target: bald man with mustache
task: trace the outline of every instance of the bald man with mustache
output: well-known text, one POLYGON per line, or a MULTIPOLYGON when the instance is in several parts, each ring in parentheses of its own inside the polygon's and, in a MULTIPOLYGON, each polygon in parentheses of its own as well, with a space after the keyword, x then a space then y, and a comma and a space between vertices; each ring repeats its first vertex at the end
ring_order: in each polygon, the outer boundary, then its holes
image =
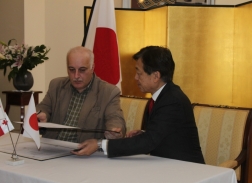
POLYGON ((42 111, 37 116, 40 122, 50 122, 70 126, 77 127, 80 129, 106 129, 114 132, 97 133, 91 132, 87 133, 81 130, 71 129, 46 129, 41 132, 43 137, 48 138, 79 143, 89 139, 113 139, 125 137, 126 128, 125 123, 120 105, 120 92, 119 88, 102 80, 94 74, 94 68, 95 67, 94 60, 94 55, 92 51, 82 46, 78 46, 69 50, 66 57, 67 69, 68 76, 56 78, 51 81, 45 97, 36 107, 38 111, 42 111))

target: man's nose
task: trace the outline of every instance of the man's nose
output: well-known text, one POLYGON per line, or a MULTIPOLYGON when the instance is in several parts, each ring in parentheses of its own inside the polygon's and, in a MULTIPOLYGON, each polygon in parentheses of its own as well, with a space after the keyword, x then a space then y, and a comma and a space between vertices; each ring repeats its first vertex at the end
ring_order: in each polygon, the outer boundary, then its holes
POLYGON ((138 80, 138 75, 136 73, 134 78, 136 79, 134 80, 138 80))
POLYGON ((79 78, 80 76, 79 71, 77 69, 74 75, 75 78, 79 78))

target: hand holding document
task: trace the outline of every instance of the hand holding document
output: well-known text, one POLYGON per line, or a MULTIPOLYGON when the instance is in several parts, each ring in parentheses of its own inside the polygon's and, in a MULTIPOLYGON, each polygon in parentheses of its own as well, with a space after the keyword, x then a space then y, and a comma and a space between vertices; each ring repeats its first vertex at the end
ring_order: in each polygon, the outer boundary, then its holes
POLYGON ((37 113, 37 118, 39 122, 46 122, 47 120, 46 114, 40 110, 40 111, 37 112, 36 115, 37 113))

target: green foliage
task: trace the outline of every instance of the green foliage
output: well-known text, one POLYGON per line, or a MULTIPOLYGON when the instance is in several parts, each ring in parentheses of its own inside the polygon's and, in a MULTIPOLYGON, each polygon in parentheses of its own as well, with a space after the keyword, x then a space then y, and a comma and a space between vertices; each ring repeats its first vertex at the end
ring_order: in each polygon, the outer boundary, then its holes
POLYGON ((9 82, 12 79, 17 75, 24 75, 28 71, 26 70, 31 70, 37 66, 37 65, 42 63, 46 60, 48 60, 48 59, 47 55, 50 50, 44 45, 35 46, 35 47, 30 46, 22 44, 20 45, 17 44, 11 45, 12 41, 15 41, 15 39, 12 39, 8 41, 8 45, 0 41, 0 69, 4 69, 4 75, 6 75, 7 67, 11 68, 10 74, 9 72, 8 77, 9 82))

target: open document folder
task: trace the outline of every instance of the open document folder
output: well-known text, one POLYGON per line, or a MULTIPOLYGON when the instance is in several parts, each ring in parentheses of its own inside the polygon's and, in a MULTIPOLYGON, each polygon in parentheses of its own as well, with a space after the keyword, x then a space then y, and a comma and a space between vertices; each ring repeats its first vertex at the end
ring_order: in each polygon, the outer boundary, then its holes
MULTIPOLYGON (((45 138, 40 138, 41 146, 40 150, 38 150, 36 146, 34 144, 33 139, 22 136, 20 136, 16 133, 11 133, 12 137, 16 142, 18 138, 18 142, 15 148, 18 156, 41 161, 67 156, 74 155, 70 152, 77 147, 78 143, 69 142, 45 138)), ((7 136, 6 136, 1 139, 5 138, 4 139, 4 143, 1 143, 0 148, 0 152, 11 154, 13 153, 13 146, 11 142, 11 139, 7 136)))
MULTIPOLYGON (((80 129, 79 127, 75 127, 69 126, 58 124, 47 122, 39 122, 38 124, 39 128, 52 128, 67 129, 76 129, 80 130, 84 132, 91 132, 104 133, 106 131, 118 133, 120 132, 110 131, 112 130, 100 129, 80 129)), ((22 124, 23 124, 23 122, 19 122, 15 121, 15 123, 22 124)))

